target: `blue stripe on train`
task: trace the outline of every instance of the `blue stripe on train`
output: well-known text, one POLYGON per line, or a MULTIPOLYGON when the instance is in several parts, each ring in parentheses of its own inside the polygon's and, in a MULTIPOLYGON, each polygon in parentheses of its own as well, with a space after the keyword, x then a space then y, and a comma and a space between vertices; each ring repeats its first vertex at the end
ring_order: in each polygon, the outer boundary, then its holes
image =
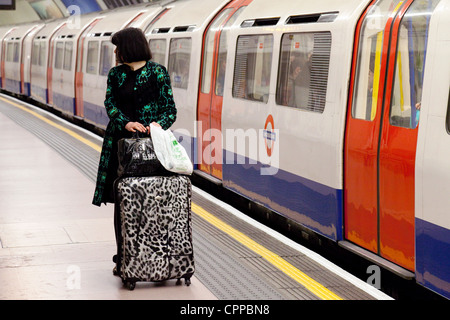
MULTIPOLYGON (((245 164, 237 164, 238 162, 223 165, 223 185, 228 188, 289 218, 335 241, 342 240, 343 234, 342 230, 343 220, 343 195, 342 190, 333 188, 296 175, 280 169, 273 175, 261 175, 262 164, 249 164, 249 160, 245 159, 245 164)), ((224 160, 235 157, 224 150, 224 160)))
POLYGON ((9 91, 12 92, 19 94, 20 94, 20 92, 21 82, 17 80, 6 78, 4 80, 4 88, 9 91))
POLYGON ((417 282, 430 289, 450 299, 450 230, 418 218, 415 219, 416 232, 416 276, 417 282))
POLYGON ((107 125, 109 121, 109 119, 107 115, 105 107, 103 105, 101 106, 85 101, 83 102, 84 108, 84 118, 100 126, 101 127, 106 128, 107 125))
POLYGON ((58 109, 66 113, 73 114, 71 115, 75 114, 75 98, 73 97, 69 97, 60 93, 53 91, 53 105, 58 109))

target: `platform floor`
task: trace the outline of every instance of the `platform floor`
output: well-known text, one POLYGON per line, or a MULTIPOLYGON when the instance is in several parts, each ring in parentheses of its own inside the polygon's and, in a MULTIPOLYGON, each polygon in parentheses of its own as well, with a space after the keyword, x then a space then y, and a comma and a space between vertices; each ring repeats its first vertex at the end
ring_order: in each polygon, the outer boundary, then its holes
POLYGON ((1 94, 0 96, 0 300, 34 299, 43 300, 93 299, 118 300, 137 299, 160 300, 290 300, 342 299, 357 300, 390 299, 388 296, 303 247, 247 217, 195 187, 192 201, 194 250, 196 269, 191 286, 177 285, 175 280, 158 283, 138 282, 134 291, 126 289, 119 278, 112 275, 113 264, 111 258, 115 251, 112 205, 98 207, 91 205, 102 138, 74 126, 42 110, 1 94))

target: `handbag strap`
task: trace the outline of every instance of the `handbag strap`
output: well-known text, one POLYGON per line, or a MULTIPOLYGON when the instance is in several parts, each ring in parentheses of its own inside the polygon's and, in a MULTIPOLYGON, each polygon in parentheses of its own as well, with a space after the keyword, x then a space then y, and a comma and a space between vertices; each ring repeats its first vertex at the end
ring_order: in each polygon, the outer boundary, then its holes
POLYGON ((135 139, 149 137, 149 135, 145 133, 139 132, 141 131, 136 130, 136 131, 132 133, 132 138, 135 139))

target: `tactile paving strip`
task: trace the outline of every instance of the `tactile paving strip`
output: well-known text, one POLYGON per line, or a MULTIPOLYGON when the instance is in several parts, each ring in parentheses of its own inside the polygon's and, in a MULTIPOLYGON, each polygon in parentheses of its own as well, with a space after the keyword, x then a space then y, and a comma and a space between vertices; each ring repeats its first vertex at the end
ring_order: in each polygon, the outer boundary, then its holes
MULTIPOLYGON (((205 209, 212 212, 230 226, 244 233, 255 241, 279 256, 307 275, 323 285, 344 299, 357 300, 369 300, 374 299, 371 295, 356 287, 310 258, 284 243, 267 235, 266 233, 247 223, 229 213, 224 209, 217 206, 213 206, 209 201, 194 193, 193 196, 193 201, 205 209)), ((212 238, 219 239, 225 246, 236 258, 255 272, 258 272, 262 278, 270 283, 272 287, 280 293, 287 299, 318 299, 316 296, 300 284, 272 265, 266 260, 257 254, 242 245, 218 229, 208 225, 204 230, 210 232, 212 238)))
MULTIPOLYGON (((45 143, 55 150, 75 166, 92 181, 96 181, 96 178, 100 154, 95 150, 78 140, 71 137, 57 128, 44 123, 39 119, 18 108, 7 105, 0 102, 0 111, 18 124, 41 139, 45 143)), ((34 108, 32 111, 53 121, 59 121, 57 119, 50 117, 44 112, 34 108)), ((81 130, 77 130, 77 134, 81 135, 85 135, 81 130)), ((66 125, 60 119, 62 126, 66 125)), ((71 128, 71 130, 76 130, 76 128, 71 128)), ((85 137, 89 140, 89 135, 85 137)), ((21 104, 19 101, 15 103, 21 104)), ((25 106, 23 108, 29 108, 25 106)))

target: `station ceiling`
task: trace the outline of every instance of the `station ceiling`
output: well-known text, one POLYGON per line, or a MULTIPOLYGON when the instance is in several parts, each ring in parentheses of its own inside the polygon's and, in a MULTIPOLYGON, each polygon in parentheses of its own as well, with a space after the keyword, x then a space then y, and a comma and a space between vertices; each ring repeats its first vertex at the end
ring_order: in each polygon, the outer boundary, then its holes
POLYGON ((81 14, 112 9, 123 6, 131 5, 146 2, 154 2, 159 0, 0 0, 0 26, 8 25, 12 25, 43 20, 48 20, 66 17, 76 13, 81 14))

